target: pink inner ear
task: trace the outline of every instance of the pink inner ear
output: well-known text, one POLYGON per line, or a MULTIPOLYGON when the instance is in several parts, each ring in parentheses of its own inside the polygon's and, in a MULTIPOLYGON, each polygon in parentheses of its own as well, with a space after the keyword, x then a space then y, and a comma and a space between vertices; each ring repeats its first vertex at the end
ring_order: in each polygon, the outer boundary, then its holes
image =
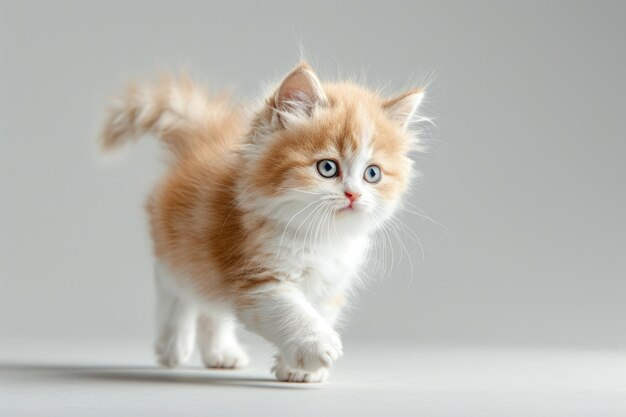
POLYGON ((310 85, 304 77, 300 74, 294 74, 294 76, 288 79, 281 87, 279 93, 279 98, 283 101, 290 101, 294 100, 311 101, 313 100, 313 93, 310 85))
POLYGON ((401 125, 404 128, 406 128, 415 114, 424 96, 424 90, 417 88, 406 92, 398 96, 385 101, 383 107, 387 112, 390 119, 401 125))
POLYGON ((320 82, 312 71, 306 64, 301 64, 288 75, 283 81, 278 89, 275 98, 275 105, 279 110, 299 116, 310 116, 318 103, 326 100, 320 82))

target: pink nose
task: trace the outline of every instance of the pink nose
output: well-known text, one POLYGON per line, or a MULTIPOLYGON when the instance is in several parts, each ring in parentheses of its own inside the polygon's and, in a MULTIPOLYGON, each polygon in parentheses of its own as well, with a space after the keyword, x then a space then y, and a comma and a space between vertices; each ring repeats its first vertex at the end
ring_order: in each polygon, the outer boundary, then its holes
POLYGON ((360 194, 358 193, 345 191, 345 194, 346 196, 350 201, 352 203, 358 200, 360 196, 360 194))

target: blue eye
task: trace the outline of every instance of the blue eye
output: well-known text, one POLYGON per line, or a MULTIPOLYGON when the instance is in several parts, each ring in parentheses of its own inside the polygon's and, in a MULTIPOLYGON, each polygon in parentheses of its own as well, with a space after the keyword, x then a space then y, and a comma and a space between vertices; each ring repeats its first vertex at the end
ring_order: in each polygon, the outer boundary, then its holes
POLYGON ((379 182, 382 177, 382 173, 380 169, 377 165, 371 165, 366 168, 366 169, 364 173, 364 178, 367 182, 371 183, 375 183, 379 182))
POLYGON ((320 175, 325 178, 331 178, 336 177, 339 173, 338 165, 335 161, 327 159, 317 162, 317 170, 320 175))

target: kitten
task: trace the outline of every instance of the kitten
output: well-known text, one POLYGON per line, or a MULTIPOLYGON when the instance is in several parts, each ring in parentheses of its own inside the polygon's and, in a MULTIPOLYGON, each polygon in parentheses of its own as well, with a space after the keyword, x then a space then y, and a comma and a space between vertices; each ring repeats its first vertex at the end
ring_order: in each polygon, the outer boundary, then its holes
POLYGON ((256 114, 249 117, 225 97, 210 97, 188 80, 164 79, 149 87, 131 87, 111 110, 102 133, 102 146, 108 150, 147 132, 157 136, 172 154, 170 170, 153 192, 147 204, 156 256, 156 270, 158 335, 155 347, 160 364, 172 367, 188 361, 197 339, 202 358, 207 367, 230 368, 244 367, 249 361, 234 332, 238 321, 279 348, 273 371, 280 381, 319 382, 327 379, 329 367, 342 355, 342 340, 333 328, 367 255, 370 234, 393 215, 407 187, 413 170, 409 154, 419 142, 408 129, 424 93, 418 88, 387 100, 352 83, 322 84, 306 62, 291 70, 256 114))

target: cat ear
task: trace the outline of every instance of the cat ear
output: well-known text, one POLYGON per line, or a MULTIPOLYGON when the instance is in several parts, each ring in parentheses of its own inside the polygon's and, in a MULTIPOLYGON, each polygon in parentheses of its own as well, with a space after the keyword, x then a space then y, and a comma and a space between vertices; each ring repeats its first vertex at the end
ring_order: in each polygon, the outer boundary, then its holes
POLYGON ((416 114, 418 108, 424 96, 424 91, 420 88, 415 88, 393 98, 384 101, 383 108, 387 113, 389 118, 393 121, 398 124, 404 129, 406 129, 416 114))
POLYGON ((283 126, 292 122, 309 118, 318 106, 326 105, 327 99, 320 82, 316 75, 307 63, 302 62, 284 78, 277 90, 274 97, 274 108, 277 121, 283 126))

